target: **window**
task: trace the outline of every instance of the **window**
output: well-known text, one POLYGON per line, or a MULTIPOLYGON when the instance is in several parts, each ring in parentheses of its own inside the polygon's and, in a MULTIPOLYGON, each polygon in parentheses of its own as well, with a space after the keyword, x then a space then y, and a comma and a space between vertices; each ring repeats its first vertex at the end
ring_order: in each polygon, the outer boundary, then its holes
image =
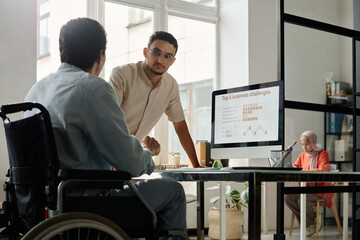
POLYGON ((169 69, 169 73, 175 77, 179 84, 200 81, 205 79, 214 78, 215 74, 215 25, 210 23, 183 18, 181 17, 169 16, 168 27, 168 31, 176 37, 179 45, 175 63, 169 69))
POLYGON ((152 13, 149 11, 148 11, 141 9, 133 8, 129 8, 128 11, 129 15, 128 22, 129 20, 128 28, 133 27, 147 22, 152 21, 152 13))
POLYGON ((144 46, 146 47, 148 39, 153 30, 153 12, 146 10, 133 7, 130 7, 116 3, 110 2, 105 2, 105 24, 104 26, 107 33, 107 40, 108 40, 106 53, 107 59, 104 68, 104 79, 108 82, 113 68, 117 66, 142 60, 144 58, 142 54, 144 46))
POLYGON ((49 2, 48 0, 46 1, 39 1, 38 4, 38 37, 37 35, 38 43, 38 51, 37 56, 40 57, 46 56, 50 54, 50 48, 49 27, 49 21, 50 13, 49 2))
POLYGON ((60 63, 60 58, 58 40, 61 27, 71 19, 87 16, 87 4, 88 0, 65 1, 49 0, 37 0, 38 9, 37 50, 37 82, 49 74, 56 71, 59 67, 60 63))
POLYGON ((179 0, 182 1, 186 2, 195 3, 201 5, 211 6, 215 6, 216 2, 216 0, 179 0))
MULTIPOLYGON (((187 123, 193 139, 195 143, 200 140, 210 140, 211 136, 211 96, 213 88, 213 79, 207 79, 209 80, 199 81, 192 83, 183 84, 179 86, 181 102, 184 110, 185 118, 187 123)), ((186 154, 182 147, 171 122, 168 122, 168 130, 169 134, 168 141, 168 148, 170 152, 181 152, 181 156, 186 156, 186 154)), ((187 160, 183 158, 181 163, 185 164, 187 160)))

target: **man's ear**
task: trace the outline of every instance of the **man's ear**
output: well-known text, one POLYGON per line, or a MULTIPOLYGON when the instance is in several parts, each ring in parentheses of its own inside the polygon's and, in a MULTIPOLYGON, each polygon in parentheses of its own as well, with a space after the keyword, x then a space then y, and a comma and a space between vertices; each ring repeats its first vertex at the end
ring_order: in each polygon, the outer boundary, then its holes
POLYGON ((98 58, 97 58, 96 62, 100 63, 103 56, 104 56, 105 52, 104 48, 103 50, 102 48, 99 52, 98 58))
POLYGON ((175 57, 174 57, 171 64, 169 65, 172 66, 176 59, 175 57))
POLYGON ((143 55, 146 59, 147 57, 147 53, 148 49, 146 48, 144 48, 143 51, 143 55))

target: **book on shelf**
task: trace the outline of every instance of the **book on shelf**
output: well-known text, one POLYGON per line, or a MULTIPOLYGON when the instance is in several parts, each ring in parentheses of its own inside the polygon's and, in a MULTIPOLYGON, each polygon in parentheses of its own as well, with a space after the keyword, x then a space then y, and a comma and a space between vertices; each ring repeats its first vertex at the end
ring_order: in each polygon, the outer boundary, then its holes
POLYGON ((328 133, 341 133, 344 118, 344 114, 336 113, 327 113, 329 114, 328 121, 328 133))

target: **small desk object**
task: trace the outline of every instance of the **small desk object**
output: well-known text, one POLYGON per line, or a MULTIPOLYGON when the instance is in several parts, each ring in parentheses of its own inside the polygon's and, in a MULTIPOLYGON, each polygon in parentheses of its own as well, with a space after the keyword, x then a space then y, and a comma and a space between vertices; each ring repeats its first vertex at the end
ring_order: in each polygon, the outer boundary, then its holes
MULTIPOLYGON (((248 238, 254 240, 261 240, 261 182, 277 182, 277 215, 276 234, 274 234, 274 240, 281 239, 285 239, 284 228, 284 194, 297 193, 343 192, 350 192, 359 191, 357 187, 347 186, 317 187, 284 187, 284 182, 345 182, 349 183, 360 182, 360 172, 325 172, 303 171, 268 169, 249 169, 235 170, 230 168, 222 170, 212 169, 198 169, 178 169, 158 171, 162 176, 170 177, 179 181, 193 181, 198 182, 198 203, 202 204, 198 213, 198 219, 203 221, 204 211, 203 205, 204 197, 203 193, 204 189, 203 182, 209 181, 226 182, 232 181, 237 182, 248 182, 249 190, 248 225, 248 238)), ((204 229, 203 224, 198 222, 198 240, 203 237, 203 233, 199 232, 204 229)), ((353 233, 353 240, 355 237, 353 233)))

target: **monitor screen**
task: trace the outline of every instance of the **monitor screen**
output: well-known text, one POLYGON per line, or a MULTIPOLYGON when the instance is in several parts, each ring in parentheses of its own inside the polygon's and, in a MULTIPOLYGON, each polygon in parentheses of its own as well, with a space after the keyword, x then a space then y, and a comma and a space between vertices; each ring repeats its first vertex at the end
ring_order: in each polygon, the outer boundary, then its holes
POLYGON ((281 150, 283 143, 283 81, 276 81, 240 87, 213 91, 212 96, 211 148, 211 158, 217 159, 265 158, 269 158, 271 154, 271 150, 281 150))

